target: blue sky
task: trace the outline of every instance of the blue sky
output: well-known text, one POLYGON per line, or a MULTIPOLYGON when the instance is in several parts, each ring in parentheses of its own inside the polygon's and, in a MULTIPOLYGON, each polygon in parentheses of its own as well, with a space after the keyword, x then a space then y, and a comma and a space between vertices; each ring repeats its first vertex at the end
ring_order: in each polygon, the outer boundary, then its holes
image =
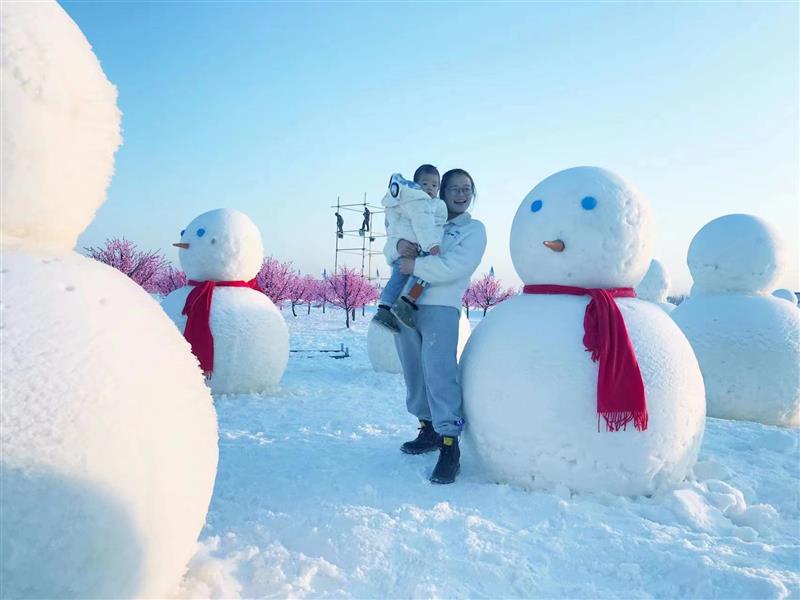
POLYGON ((480 194, 472 214, 486 223, 489 241, 481 272, 492 266, 508 284, 518 284, 507 247, 511 221, 521 199, 539 180, 561 169, 584 164, 607 167, 634 183, 651 200, 656 216, 656 254, 671 272, 675 290, 687 290, 691 281, 684 261, 691 237, 709 220, 729 212, 758 214, 778 228, 788 246, 792 266, 782 284, 798 290, 799 164, 798 3, 498 3, 62 2, 92 44, 110 80, 118 86, 124 137, 107 201, 79 241, 79 247, 100 244, 106 237, 125 236, 148 248, 160 248, 177 263, 172 243, 190 220, 205 210, 226 206, 246 211, 261 228, 266 252, 315 274, 333 266, 335 221, 330 207, 339 195, 343 202, 379 202, 391 171, 411 174, 418 163, 431 162, 443 170, 460 166, 473 174, 480 194))

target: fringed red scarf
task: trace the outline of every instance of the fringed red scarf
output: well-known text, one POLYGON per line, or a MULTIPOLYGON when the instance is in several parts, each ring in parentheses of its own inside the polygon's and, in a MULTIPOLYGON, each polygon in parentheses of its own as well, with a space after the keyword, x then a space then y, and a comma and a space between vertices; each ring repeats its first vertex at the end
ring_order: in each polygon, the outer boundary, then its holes
POLYGON ((556 285, 524 285, 523 294, 554 294, 589 295, 591 299, 585 310, 583 342, 593 361, 599 362, 597 397, 598 427, 600 417, 605 419, 607 431, 623 430, 631 420, 638 431, 647 430, 648 418, 644 386, 636 356, 622 315, 615 301, 614 297, 636 297, 634 288, 597 289, 556 285))
POLYGON ((192 351, 199 361, 202 371, 206 376, 210 376, 213 371, 214 361, 214 347, 213 336, 210 329, 209 321, 212 298, 215 287, 246 287, 258 290, 255 278, 247 282, 243 281, 199 281, 189 280, 187 284, 194 287, 187 297, 182 313, 188 317, 184 332, 185 339, 190 343, 192 351))

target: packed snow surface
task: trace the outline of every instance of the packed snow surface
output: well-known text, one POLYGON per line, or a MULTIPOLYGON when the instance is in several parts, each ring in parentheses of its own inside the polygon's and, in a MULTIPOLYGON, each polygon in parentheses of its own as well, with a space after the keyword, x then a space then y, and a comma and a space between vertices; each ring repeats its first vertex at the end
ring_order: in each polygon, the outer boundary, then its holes
POLYGON ((1 342, 3 367, 0 454, 2 458, 2 493, 0 497, 0 578, 3 596, 11 598, 48 597, 162 597, 177 584, 195 548, 211 497, 217 462, 217 431, 213 402, 187 344, 151 297, 119 271, 70 251, 38 252, 3 249, 1 342))
POLYGON ((670 280, 669 275, 664 266, 659 260, 653 259, 647 272, 641 282, 637 285, 635 289, 637 297, 643 300, 655 303, 668 313, 672 312, 676 306, 667 301, 667 296, 670 286, 670 280))
POLYGON ((794 426, 800 425, 800 313, 794 305, 772 295, 735 293, 719 294, 706 293, 686 299, 671 315, 692 344, 704 377, 709 415, 721 418, 751 420, 773 425, 794 426))
POLYGON ((691 241, 688 253, 687 262, 694 281, 694 287, 704 292, 755 292, 771 290, 773 285, 780 277, 785 267, 786 259, 783 245, 774 228, 761 218, 746 214, 731 214, 714 219, 701 228, 691 241))
POLYGON ((583 346, 583 318, 589 298, 574 296, 520 295, 495 307, 473 333, 462 358, 462 381, 468 432, 496 480, 536 489, 563 486, 573 490, 633 494, 644 494, 675 486, 683 480, 696 459, 703 435, 705 404, 702 377, 689 343, 667 314, 653 304, 633 298, 617 300, 637 358, 645 388, 649 422, 647 431, 636 431, 631 423, 625 431, 608 432, 597 417, 597 365, 583 346))
MULTIPOLYGON (((216 287, 213 292, 209 322, 214 345, 214 370, 208 382, 213 394, 232 393, 259 393, 272 390, 276 387, 286 367, 289 350, 289 339, 287 327, 282 315, 269 298, 260 292, 250 288, 216 287)), ((188 285, 171 292, 162 302, 162 308, 183 333, 188 318, 182 314, 187 297, 193 288, 188 285)))
POLYGON ((120 112, 116 105, 117 90, 107 79, 88 42, 77 26, 56 2, 1 2, 0 7, 0 36, 2 47, 1 78, 2 165, 0 215, 0 229, 5 244, 15 243, 71 249, 104 200, 113 170, 114 153, 120 144, 120 112))
MULTIPOLYGON (((416 436, 417 421, 405 411, 402 376, 373 372, 366 352, 366 333, 370 311, 347 331, 342 310, 313 310, 311 316, 287 317, 293 348, 331 348, 343 343, 350 348, 351 358, 336 360, 323 353, 292 353, 279 391, 273 396, 233 396, 216 398, 221 437, 219 475, 200 549, 179 592, 183 597, 502 598, 590 597, 595 598, 783 598, 800 594, 800 507, 798 499, 798 432, 751 423, 708 419, 699 459, 688 479, 674 489, 647 496, 572 493, 563 486, 551 491, 528 491, 513 485, 499 484, 482 468, 470 439, 463 440, 462 471, 454 485, 436 486, 427 481, 437 455, 408 456, 398 451, 401 443, 416 436)), ((495 379, 495 391, 503 388, 503 381, 495 379)))
POLYGON ((775 297, 783 299, 788 301, 796 305, 798 304, 798 298, 796 294, 792 291, 788 289, 784 288, 780 288, 773 291, 772 294, 775 297))
POLYGON ((551 175, 534 187, 521 203, 515 216, 510 236, 511 259, 524 284, 552 284, 589 287, 633 287, 639 283, 650 265, 653 241, 651 212, 649 205, 634 187, 614 173, 597 167, 574 167, 551 175), (544 246, 543 241, 562 241, 566 250, 557 253, 544 246))

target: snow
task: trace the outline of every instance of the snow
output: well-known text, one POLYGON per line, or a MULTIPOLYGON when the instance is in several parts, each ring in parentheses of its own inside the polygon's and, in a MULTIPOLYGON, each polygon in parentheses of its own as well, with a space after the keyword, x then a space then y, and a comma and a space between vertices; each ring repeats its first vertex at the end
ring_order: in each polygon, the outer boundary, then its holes
POLYGON ((216 417, 211 397, 186 343, 149 295, 121 272, 70 250, 104 199, 120 137, 116 90, 107 80, 85 37, 56 2, 2 3, 2 182, 1 357, 0 468, 0 594, 4 597, 161 597, 176 586, 195 549, 211 496, 218 458, 216 417))
POLYGON ((765 294, 716 294, 706 293, 686 299, 671 315, 691 343, 700 365, 705 383, 709 415, 722 418, 750 420, 773 425, 800 426, 800 311, 788 301, 765 294))
POLYGON ((767 291, 781 277, 786 261, 783 245, 774 228, 762 219, 748 214, 732 214, 717 218, 704 225, 691 241, 688 253, 687 262, 694 281, 694 287, 704 292, 752 292, 767 291))
POLYGON ((323 353, 292 353, 279 391, 273 396, 230 396, 217 399, 221 441, 219 475, 200 549, 178 594, 183 597, 341 597, 345 598, 422 597, 783 598, 800 594, 800 502, 797 491, 800 432, 751 423, 709 419, 695 474, 674 490, 636 497, 573 493, 564 488, 536 492, 498 483, 483 469, 469 439, 463 440, 462 471, 454 485, 436 486, 427 482, 436 455, 403 455, 398 447, 416 434, 417 421, 405 411, 402 376, 374 373, 366 352, 366 336, 370 312, 346 331, 343 310, 313 310, 310 316, 287 317, 293 348, 350 347, 350 358, 336 360, 323 353))
POLYGON ((796 294, 790 290, 784 288, 780 288, 773 291, 772 294, 774 296, 788 301, 794 304, 794 305, 798 305, 798 298, 796 294))
POLYGON ((4 2, 0 4, 2 49, 0 76, 2 80, 2 177, 0 181, 0 230, 5 244, 23 244, 71 249, 102 203, 113 172, 114 153, 121 143, 119 110, 116 105, 117 90, 107 79, 83 34, 57 3, 49 2, 4 2))
POLYGON ((670 313, 675 309, 675 306, 667 301, 667 296, 670 285, 670 280, 669 275, 664 266, 659 260, 653 259, 647 272, 641 282, 637 285, 635 289, 637 297, 643 300, 654 303, 661 307, 665 312, 670 313))
POLYGON ((510 236, 511 257, 516 271, 525 284, 579 285, 586 287, 635 287, 648 269, 652 255, 652 219, 649 205, 635 188, 615 174, 597 167, 575 167, 551 175, 534 187, 520 204, 514 219, 510 236), (544 246, 543 241, 562 240, 567 250, 557 254, 544 246), (583 206, 584 199, 595 199, 595 203, 583 206))
MULTIPOLYGON (((276 387, 286 367, 289 349, 288 331, 282 315, 268 297, 259 291, 244 287, 218 287, 213 290, 210 310, 209 323, 214 345, 214 370, 208 382, 213 394, 236 393, 264 393, 276 387)), ((217 209, 202 214, 194 219, 181 233, 180 263, 191 281, 249 281, 255 278, 261 267, 263 258, 263 246, 260 231, 251 219, 242 212, 230 209, 217 209)), ((172 292, 162 302, 162 307, 183 334, 188 318, 183 313, 186 300, 193 287, 187 285, 172 292)))
MULTIPOLYGON (((375 371, 397 374, 402 372, 402 367, 396 347, 393 334, 383 327, 371 322, 368 328, 367 337, 367 348, 369 360, 375 371)), ((459 322, 459 334, 457 348, 457 360, 459 360, 471 332, 471 324, 462 310, 459 322)))
POLYGON ((180 243, 186 246, 179 249, 179 258, 181 266, 189 279, 197 281, 232 281, 241 280, 248 281, 256 276, 262 264, 264 252, 260 230, 246 214, 236 210, 223 208, 206 212, 193 219, 180 234, 180 243))

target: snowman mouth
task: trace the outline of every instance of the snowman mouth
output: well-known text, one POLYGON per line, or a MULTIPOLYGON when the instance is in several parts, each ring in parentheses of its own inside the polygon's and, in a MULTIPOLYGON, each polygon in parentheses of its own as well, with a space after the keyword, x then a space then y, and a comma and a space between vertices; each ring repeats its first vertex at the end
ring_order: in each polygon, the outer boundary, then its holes
POLYGON ((187 243, 173 243, 173 246, 178 247, 183 249, 187 249, 189 248, 189 244, 187 243))
POLYGON ((559 239, 555 239, 557 240, 544 241, 543 244, 546 247, 555 252, 560 252, 564 251, 565 247, 565 243, 559 239))

